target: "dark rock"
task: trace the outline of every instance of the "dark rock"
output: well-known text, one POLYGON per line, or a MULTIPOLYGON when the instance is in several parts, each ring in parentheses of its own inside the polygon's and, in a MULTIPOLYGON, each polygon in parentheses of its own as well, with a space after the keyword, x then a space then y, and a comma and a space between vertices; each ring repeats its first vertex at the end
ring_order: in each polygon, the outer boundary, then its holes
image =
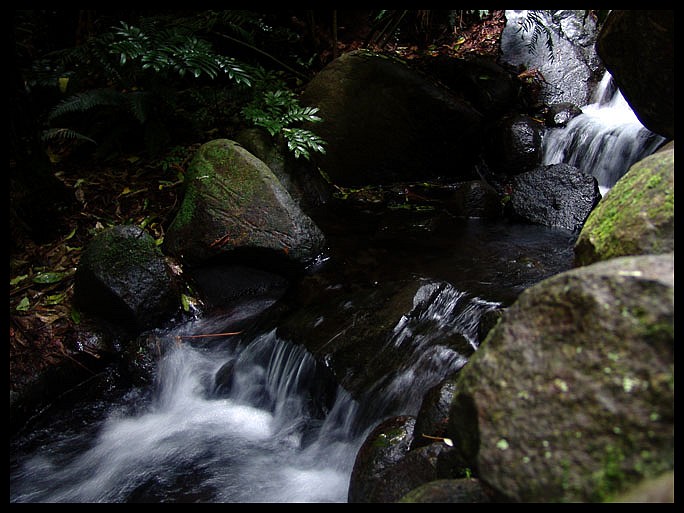
POLYGON ((319 114, 323 121, 309 127, 327 142, 325 155, 315 157, 316 162, 335 185, 352 186, 421 180, 443 176, 459 179, 474 179, 472 166, 479 152, 479 137, 483 116, 466 101, 421 75, 399 60, 365 51, 354 51, 343 55, 326 66, 306 87, 301 97, 301 104, 320 108, 319 114))
POLYGON ((94 237, 83 250, 75 277, 75 301, 80 309, 131 330, 139 330, 156 326, 176 313, 180 306, 179 284, 154 240, 148 233, 136 226, 122 225, 105 230, 94 237))
POLYGON ((462 183, 456 187, 453 194, 445 203, 445 207, 447 211, 456 216, 470 218, 497 218, 502 216, 503 212, 501 197, 493 187, 482 180, 475 180, 462 183))
POLYGON ((414 489, 401 498, 398 502, 405 503, 489 503, 493 501, 488 490, 479 480, 471 478, 472 479, 442 479, 429 482, 422 485, 414 489))
POLYGON ((544 126, 538 121, 526 115, 519 114, 503 118, 495 127, 488 143, 487 162, 490 169, 499 174, 516 175, 530 170, 541 164, 541 148, 544 126))
MULTIPOLYGON (((402 459, 408 451, 412 440, 415 418, 410 416, 391 417, 382 422, 372 430, 358 451, 350 479, 348 498, 348 502, 352 503, 367 502, 381 502, 388 497, 384 490, 387 485, 388 472, 402 459)), ((390 489, 389 495, 394 495, 390 489)))
POLYGON ((456 390, 455 378, 449 378, 428 390, 424 397, 423 402, 416 418, 414 439, 411 446, 411 450, 434 443, 434 439, 428 437, 446 437, 449 411, 452 400, 456 390))
POLYGON ((533 223, 575 231, 580 231, 590 213, 598 203, 601 197, 597 181, 593 176, 584 173, 573 166, 565 164, 556 164, 547 166, 540 166, 532 171, 518 175, 513 178, 510 206, 515 216, 533 223))
POLYGON ((597 43, 597 51, 635 114, 646 128, 664 137, 674 139, 674 69, 675 65, 674 52, 674 10, 611 10, 601 30, 597 43))
POLYGON ((567 102, 554 104, 549 106, 545 113, 545 122, 548 127, 565 127, 569 121, 582 113, 582 110, 574 104, 567 102))
POLYGON ((448 432, 459 454, 478 478, 515 502, 599 502, 609 500, 645 478, 658 476, 674 467, 674 254, 615 258, 555 275, 523 291, 457 377, 457 390, 450 412, 448 432))

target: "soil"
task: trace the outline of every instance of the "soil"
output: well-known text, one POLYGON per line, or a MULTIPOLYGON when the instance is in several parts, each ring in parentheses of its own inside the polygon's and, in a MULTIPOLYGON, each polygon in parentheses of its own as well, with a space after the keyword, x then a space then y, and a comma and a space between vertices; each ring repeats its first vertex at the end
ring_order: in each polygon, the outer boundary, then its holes
MULTIPOLYGON (((143 154, 122 155, 105 163, 73 158, 68 153, 69 148, 48 148, 55 174, 73 195, 74 208, 64 210, 55 221, 59 232, 46 240, 35 241, 17 226, 9 226, 13 239, 10 252, 10 318, 9 326, 10 392, 19 392, 32 383, 45 370, 69 362, 84 366, 81 356, 85 353, 99 359, 98 349, 88 343, 97 324, 77 310, 72 304, 74 276, 83 247, 98 231, 116 224, 135 224, 144 228, 156 239, 161 240, 182 198, 181 185, 184 172, 198 144, 175 148, 162 159, 151 159, 143 154)), ((504 20, 503 11, 493 11, 484 21, 471 27, 465 27, 441 38, 439 43, 423 47, 393 41, 379 50, 395 54, 409 61, 437 56, 464 57, 474 54, 496 57, 504 20)), ((342 40, 338 42, 338 54, 364 46, 361 40, 342 40)))

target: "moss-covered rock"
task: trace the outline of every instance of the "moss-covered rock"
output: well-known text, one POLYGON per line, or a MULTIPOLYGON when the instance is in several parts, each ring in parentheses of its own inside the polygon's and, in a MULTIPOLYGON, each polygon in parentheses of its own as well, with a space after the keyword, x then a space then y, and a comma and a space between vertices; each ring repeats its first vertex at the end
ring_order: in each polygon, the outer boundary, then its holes
POLYGON ((148 233, 136 226, 120 225, 108 229, 95 236, 83 250, 75 276, 75 302, 79 308, 120 326, 134 331, 154 326, 173 315, 180 306, 180 293, 179 284, 154 240, 148 233))
POLYGON ((674 468, 674 253, 661 255, 617 258, 561 273, 525 290, 509 308, 457 377, 457 391, 450 409, 448 435, 476 476, 510 500, 522 502, 597 502, 609 500, 644 479, 674 468))
POLYGON ((267 165, 232 140, 220 139, 205 143, 198 151, 188 169, 184 200, 165 237, 164 249, 191 265, 198 265, 216 257, 224 257, 259 267, 274 268, 303 267, 324 251, 325 237, 314 222, 304 214, 267 165))
POLYGON ((414 489, 405 495, 397 502, 404 503, 488 503, 493 501, 487 490, 478 479, 441 479, 426 483, 414 489))
POLYGON ((575 246, 575 256, 574 265, 579 266, 620 256, 664 253, 674 250, 674 148, 667 150, 659 151, 634 164, 606 195, 589 215, 581 231, 575 246))

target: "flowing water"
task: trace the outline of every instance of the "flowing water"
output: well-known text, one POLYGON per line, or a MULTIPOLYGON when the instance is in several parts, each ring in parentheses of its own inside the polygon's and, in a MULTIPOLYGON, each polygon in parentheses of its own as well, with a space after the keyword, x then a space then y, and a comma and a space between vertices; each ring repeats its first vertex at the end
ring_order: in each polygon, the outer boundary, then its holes
POLYGON ((583 113, 572 119, 565 127, 551 129, 544 137, 542 151, 542 161, 544 165, 563 163, 575 166, 584 172, 593 175, 597 180, 602 194, 608 191, 629 169, 633 164, 654 152, 666 139, 651 132, 642 125, 616 86, 610 74, 606 72, 594 95, 592 103, 581 108, 583 113))
POLYGON ((420 279, 411 309, 397 315, 395 325, 387 333, 386 346, 410 350, 406 365, 371 388, 362 403, 332 381, 330 372, 301 346, 280 338, 275 328, 216 340, 210 345, 189 342, 184 335, 227 331, 221 316, 202 315, 179 326, 153 332, 161 351, 150 386, 121 386, 117 372, 104 373, 82 387, 84 399, 66 400, 45 412, 31 428, 10 442, 10 502, 346 502, 350 477, 357 452, 368 432, 388 415, 416 414, 425 391, 465 364, 468 358, 441 341, 457 333, 474 349, 479 318, 484 312, 510 302, 524 288, 571 265, 573 234, 565 231, 502 221, 452 219, 436 223, 424 218, 413 223, 419 233, 407 234, 405 217, 388 224, 387 217, 370 215, 362 227, 347 224, 345 232, 326 227, 331 236, 330 280, 387 281, 410 275, 420 279), (218 386, 218 377, 228 368, 232 374, 231 387, 218 386))

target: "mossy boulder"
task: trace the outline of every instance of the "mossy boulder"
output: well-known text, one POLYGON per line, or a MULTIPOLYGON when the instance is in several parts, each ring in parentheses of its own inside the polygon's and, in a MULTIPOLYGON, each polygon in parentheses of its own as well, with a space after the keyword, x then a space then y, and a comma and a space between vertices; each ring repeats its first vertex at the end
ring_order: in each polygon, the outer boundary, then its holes
POLYGON ((403 503, 488 503, 493 501, 488 491, 479 480, 473 478, 467 479, 441 479, 428 482, 412 490, 401 498, 398 502, 403 503))
POLYGON ((674 147, 670 149, 656 152, 633 165, 605 196, 589 215, 576 242, 574 250, 575 254, 574 265, 579 266, 620 256, 664 253, 674 250, 674 147))
POLYGON ((139 227, 131 225, 119 225, 108 229, 96 235, 86 246, 81 256, 75 276, 75 303, 81 309, 124 328, 134 331, 156 326, 174 314, 180 306, 180 290, 178 280, 169 267, 164 256, 151 236, 139 227))
POLYGON ((363 50, 358 50, 344 54, 330 63, 308 83, 301 97, 302 104, 318 107, 320 117, 325 121, 307 126, 327 142, 326 153, 315 157, 316 162, 335 185, 358 186, 423 180, 438 177, 447 177, 459 180, 478 178, 474 166, 477 162, 484 116, 466 100, 413 69, 401 60, 363 50))
POLYGON ((513 502, 599 502, 613 499, 643 479, 657 476, 674 467, 674 253, 660 255, 617 258, 558 274, 526 289, 508 309, 457 377, 457 389, 449 414, 448 435, 477 477, 513 502))
POLYGON ((223 259, 269 270, 299 271, 325 250, 325 237, 313 220, 303 212, 266 164, 235 142, 227 139, 218 139, 206 143, 200 148, 190 164, 185 181, 185 193, 182 204, 165 237, 164 249, 190 266, 196 266, 213 259, 223 259))

